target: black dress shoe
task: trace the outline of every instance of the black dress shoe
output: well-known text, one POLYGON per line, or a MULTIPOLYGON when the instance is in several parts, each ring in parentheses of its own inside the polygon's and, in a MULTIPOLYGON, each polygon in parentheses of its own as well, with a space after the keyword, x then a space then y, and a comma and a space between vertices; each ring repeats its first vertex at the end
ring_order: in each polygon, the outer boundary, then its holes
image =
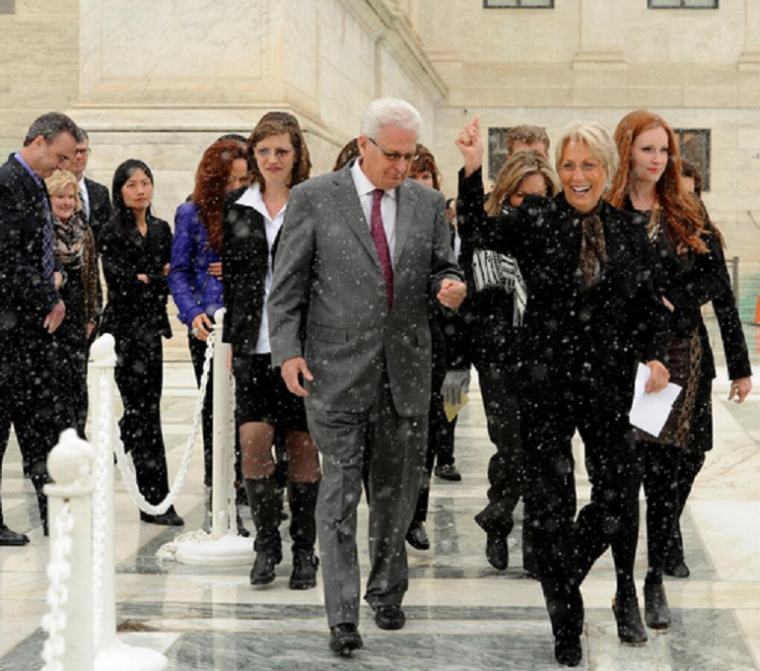
POLYGON ((182 517, 178 515, 175 509, 171 506, 165 513, 158 515, 149 514, 142 511, 140 513, 140 517, 141 521, 152 524, 164 526, 184 526, 184 521, 182 517))
POLYGON ((389 630, 398 630, 403 628, 406 621, 406 617, 400 606, 396 605, 380 605, 375 607, 375 622, 380 629, 389 630))
POLYGON ((0 528, 0 546, 22 546, 29 543, 29 539, 26 535, 19 533, 13 531, 5 525, 1 525, 0 528))
POLYGON ((664 569, 665 574, 671 577, 682 579, 688 578, 690 575, 690 570, 683 560, 676 563, 666 565, 664 569))
POLYGON ((340 656, 345 657, 350 657, 354 651, 363 648, 363 642, 356 625, 349 623, 342 623, 330 628, 330 637, 329 646, 331 651, 340 656))
POLYGON ((453 463, 449 465, 442 465, 436 466, 434 470, 435 476, 441 479, 449 481, 458 482, 462 480, 461 474, 453 463))
POLYGON ((582 660, 582 650, 580 638, 566 639, 558 639, 555 640, 555 658, 559 664, 570 667, 575 667, 579 665, 582 660))
POLYGON ((494 529, 492 524, 488 523, 483 517, 483 511, 474 517, 476 523, 487 533, 487 539, 485 553, 488 562, 496 569, 502 571, 508 568, 509 560, 509 554, 507 542, 507 535, 500 529, 494 529))
POLYGON ((616 596, 612 604, 613 612, 616 620, 618 636, 621 643, 626 645, 637 646, 644 645, 647 641, 647 635, 646 630, 640 616, 639 603, 635 594, 624 596, 616 596))
POLYGON ((418 550, 423 551, 430 549, 430 541, 423 523, 413 520, 406 534, 406 540, 409 545, 418 550))
POLYGON ((653 629, 661 630, 669 628, 671 621, 671 615, 664 586, 661 584, 645 584, 644 588, 645 602, 645 618, 647 626, 653 629))

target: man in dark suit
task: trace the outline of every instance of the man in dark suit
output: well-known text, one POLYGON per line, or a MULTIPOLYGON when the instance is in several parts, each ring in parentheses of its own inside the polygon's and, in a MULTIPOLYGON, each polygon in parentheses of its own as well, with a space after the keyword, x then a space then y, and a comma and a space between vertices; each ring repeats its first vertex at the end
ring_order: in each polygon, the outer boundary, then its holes
MULTIPOLYGON (((55 258, 51 203, 44 182, 56 169, 64 167, 74 154, 79 129, 69 117, 58 113, 48 113, 38 118, 30 127, 21 150, 12 155, 0 169, 0 467, 8 441, 11 423, 15 428, 26 471, 30 474, 37 494, 43 530, 47 534, 47 507, 42 488, 49 480, 46 465, 47 454, 56 442, 65 412, 56 393, 56 345, 53 334, 64 319, 65 307, 58 291, 64 278, 55 258)), ((0 545, 22 545, 29 542, 25 535, 13 532, 5 524, 0 510, 0 545)))
POLYGON ((76 177, 79 183, 79 196, 87 223, 91 226, 96 242, 99 247, 100 232, 108 221, 111 215, 111 203, 107 187, 86 177, 85 175, 91 150, 89 146, 89 137, 86 131, 80 128, 81 134, 72 159, 69 164, 68 168, 76 177))
POLYGON ((322 456, 323 476, 317 508, 317 518, 331 650, 344 656, 363 646, 358 630, 360 581, 356 542, 357 508, 365 478, 369 507, 370 573, 364 598, 375 611, 375 622, 382 629, 400 629, 406 623, 401 604, 409 583, 405 539, 421 484, 426 446, 432 367, 428 300, 432 293, 445 308, 457 308, 467 293, 462 274, 454 260, 443 195, 406 178, 415 153, 421 121, 419 113, 408 103, 390 98, 373 101, 361 118, 360 157, 337 172, 310 180, 292 189, 278 248, 269 312, 272 358, 292 392, 305 397, 310 432, 322 456))

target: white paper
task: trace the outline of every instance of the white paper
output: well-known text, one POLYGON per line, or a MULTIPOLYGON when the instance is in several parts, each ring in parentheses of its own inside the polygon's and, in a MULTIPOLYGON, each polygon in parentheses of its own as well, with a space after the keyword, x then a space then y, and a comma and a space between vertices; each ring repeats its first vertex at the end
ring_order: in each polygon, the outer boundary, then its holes
POLYGON ((647 394, 644 390, 651 373, 648 367, 640 363, 637 372, 634 397, 630 412, 630 421, 632 425, 654 436, 659 436, 667 420, 673 405, 682 389, 679 385, 669 383, 664 390, 656 394, 647 394))

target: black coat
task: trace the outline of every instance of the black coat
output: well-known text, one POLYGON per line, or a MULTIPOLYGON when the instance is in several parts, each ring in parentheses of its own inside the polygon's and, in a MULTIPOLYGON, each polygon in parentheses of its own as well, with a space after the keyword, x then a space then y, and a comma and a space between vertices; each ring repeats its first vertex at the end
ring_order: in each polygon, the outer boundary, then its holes
POLYGON ((478 171, 466 179, 460 174, 458 212, 469 218, 475 234, 477 246, 514 256, 518 261, 528 288, 525 328, 520 344, 521 378, 537 394, 543 385, 558 386, 574 381, 587 380, 607 385, 621 402, 629 402, 638 354, 646 361, 664 361, 668 339, 668 313, 654 289, 651 276, 652 259, 642 220, 602 202, 600 211, 609 261, 600 281, 590 290, 583 289, 579 264, 578 214, 560 193, 555 199, 528 197, 514 214, 485 220, 482 216, 482 173, 478 171))
MULTIPOLYGON (((232 345, 234 357, 255 354, 264 307, 266 277, 270 252, 267 240, 264 217, 254 208, 236 203, 248 187, 243 187, 226 195, 223 216, 223 241, 222 264, 224 276, 224 295, 225 313, 223 339, 232 345)), ((272 252, 273 258, 277 243, 276 239, 272 252)))
POLYGON ((89 217, 88 222, 94 234, 96 243, 99 248, 100 235, 110 219, 112 211, 109 193, 107 187, 90 179, 85 176, 85 181, 89 202, 89 217))
POLYGON ((103 316, 101 331, 120 335, 139 331, 171 337, 171 330, 167 312, 168 284, 162 268, 171 261, 172 232, 166 221, 148 215, 147 221, 148 227, 147 235, 143 238, 135 228, 126 238, 119 229, 114 218, 109 222, 101 233, 101 248, 103 267, 108 293, 108 299, 103 316), (146 274, 151 281, 147 284, 137 279, 137 274, 146 274))
MULTIPOLYGON (((19 329, 41 331, 46 317, 60 300, 60 295, 43 275, 43 231, 48 222, 48 211, 52 212, 46 186, 38 184, 21 163, 12 154, 0 170, 0 334, 13 332, 19 329)), ((60 270, 60 263, 56 261, 56 267, 60 270)))

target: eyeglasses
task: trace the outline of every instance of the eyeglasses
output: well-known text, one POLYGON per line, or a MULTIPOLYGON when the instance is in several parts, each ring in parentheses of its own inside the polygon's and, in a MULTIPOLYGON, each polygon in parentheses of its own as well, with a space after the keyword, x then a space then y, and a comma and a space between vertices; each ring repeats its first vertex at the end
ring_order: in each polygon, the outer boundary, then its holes
POLYGON ((392 163, 396 163, 403 159, 407 163, 412 162, 416 157, 416 152, 402 154, 398 152, 390 152, 386 150, 373 139, 368 137, 369 141, 376 146, 385 157, 387 159, 392 163))
POLYGON ((91 153, 91 149, 87 148, 82 149, 78 148, 74 151, 74 156, 85 156, 90 154, 91 153))

